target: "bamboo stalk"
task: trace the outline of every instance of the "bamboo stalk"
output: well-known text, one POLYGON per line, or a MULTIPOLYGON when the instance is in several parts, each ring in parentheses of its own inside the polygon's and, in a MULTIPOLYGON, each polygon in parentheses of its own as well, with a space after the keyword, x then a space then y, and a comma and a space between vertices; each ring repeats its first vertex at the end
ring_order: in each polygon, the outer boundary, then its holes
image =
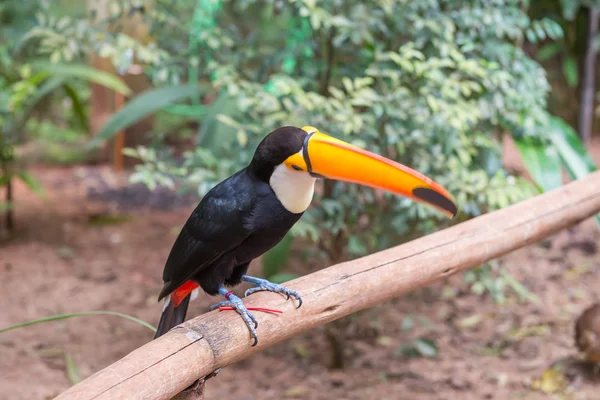
MULTIPOLYGON (((580 180, 534 198, 390 249, 324 269, 289 282, 285 285, 301 293, 304 301, 301 308, 295 309, 294 303, 272 293, 257 293, 244 300, 247 306, 260 306, 284 310, 284 314, 257 313, 259 341, 257 347, 251 347, 252 340, 242 319, 234 312, 209 312, 185 322, 164 335, 133 351, 122 359, 89 377, 58 396, 58 400, 89 399, 170 399, 189 386, 200 377, 206 376, 216 369, 227 366, 288 338, 354 312, 383 303, 401 295, 540 240, 592 216, 600 211, 600 170, 580 180)), ((157 315, 161 308, 157 304, 157 315)))

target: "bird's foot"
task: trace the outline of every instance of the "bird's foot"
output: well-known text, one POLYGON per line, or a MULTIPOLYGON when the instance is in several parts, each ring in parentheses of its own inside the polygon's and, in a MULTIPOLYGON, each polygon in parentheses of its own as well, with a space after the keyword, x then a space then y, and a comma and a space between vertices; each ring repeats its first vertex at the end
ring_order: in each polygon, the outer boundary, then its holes
POLYGON ((269 291, 282 294, 288 297, 286 298, 290 300, 290 296, 294 297, 299 300, 298 309, 302 304, 302 299, 298 292, 287 288, 281 285, 273 283, 265 279, 258 278, 245 275, 242 278, 242 280, 257 285, 257 286, 247 289, 244 295, 246 297, 253 293, 261 291, 269 291))
POLYGON ((254 339, 253 347, 258 343, 258 336, 256 330, 258 323, 256 319, 247 309, 240 298, 236 296, 232 293, 223 288, 218 291, 228 299, 218 303, 211 306, 209 310, 214 310, 220 307, 231 307, 237 311, 241 315, 247 326, 251 334, 254 339))

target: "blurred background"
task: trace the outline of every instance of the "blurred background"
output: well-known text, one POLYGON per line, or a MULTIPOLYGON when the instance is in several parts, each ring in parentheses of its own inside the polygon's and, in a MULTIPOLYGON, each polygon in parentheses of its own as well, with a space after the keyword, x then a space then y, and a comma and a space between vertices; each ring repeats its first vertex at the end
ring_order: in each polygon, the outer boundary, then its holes
MULTIPOLYGON (((0 391, 10 399, 48 399, 151 340, 154 332, 143 324, 157 325, 162 306, 157 300, 164 263, 179 230, 201 197, 217 183, 248 163, 259 140, 281 125, 309 126, 404 163, 437 181, 456 197, 460 213, 452 222, 433 208, 354 185, 320 181, 312 207, 278 246, 251 265, 250 274, 282 282, 333 264, 373 253, 540 194, 593 171, 600 160, 600 137, 596 134, 598 18, 599 1, 567 0, 278 1, 162 0, 116 1, 108 0, 0 1, 0 328, 51 316, 75 316, 0 333, 0 391), (119 315, 72 315, 94 311, 113 312, 119 315)), ((207 384, 207 398, 266 399, 417 399, 596 398, 600 379, 581 362, 586 356, 574 338, 574 321, 600 298, 599 220, 590 219, 549 239, 389 302, 302 334, 228 368, 207 384)), ((190 307, 188 318, 206 312, 215 299, 202 294, 190 307)), ((599 311, 591 323, 600 326, 599 311)))

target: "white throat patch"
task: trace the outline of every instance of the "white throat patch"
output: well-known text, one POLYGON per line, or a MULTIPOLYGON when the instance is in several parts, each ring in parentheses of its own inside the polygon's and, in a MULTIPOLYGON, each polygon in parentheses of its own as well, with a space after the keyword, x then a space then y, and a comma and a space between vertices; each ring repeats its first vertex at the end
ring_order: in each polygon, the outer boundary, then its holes
POLYGON ((271 176, 269 183, 278 199, 287 210, 292 213, 300 213, 305 211, 311 203, 314 192, 314 186, 316 179, 311 176, 306 172, 290 170, 286 165, 280 164, 274 170, 271 176))

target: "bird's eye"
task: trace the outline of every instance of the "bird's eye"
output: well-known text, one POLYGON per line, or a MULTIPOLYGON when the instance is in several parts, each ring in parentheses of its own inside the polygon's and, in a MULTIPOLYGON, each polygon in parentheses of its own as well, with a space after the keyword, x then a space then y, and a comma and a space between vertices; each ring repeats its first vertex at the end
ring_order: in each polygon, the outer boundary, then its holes
POLYGON ((304 170, 300 167, 296 165, 292 165, 292 168, 295 170, 299 171, 303 171, 304 170))

